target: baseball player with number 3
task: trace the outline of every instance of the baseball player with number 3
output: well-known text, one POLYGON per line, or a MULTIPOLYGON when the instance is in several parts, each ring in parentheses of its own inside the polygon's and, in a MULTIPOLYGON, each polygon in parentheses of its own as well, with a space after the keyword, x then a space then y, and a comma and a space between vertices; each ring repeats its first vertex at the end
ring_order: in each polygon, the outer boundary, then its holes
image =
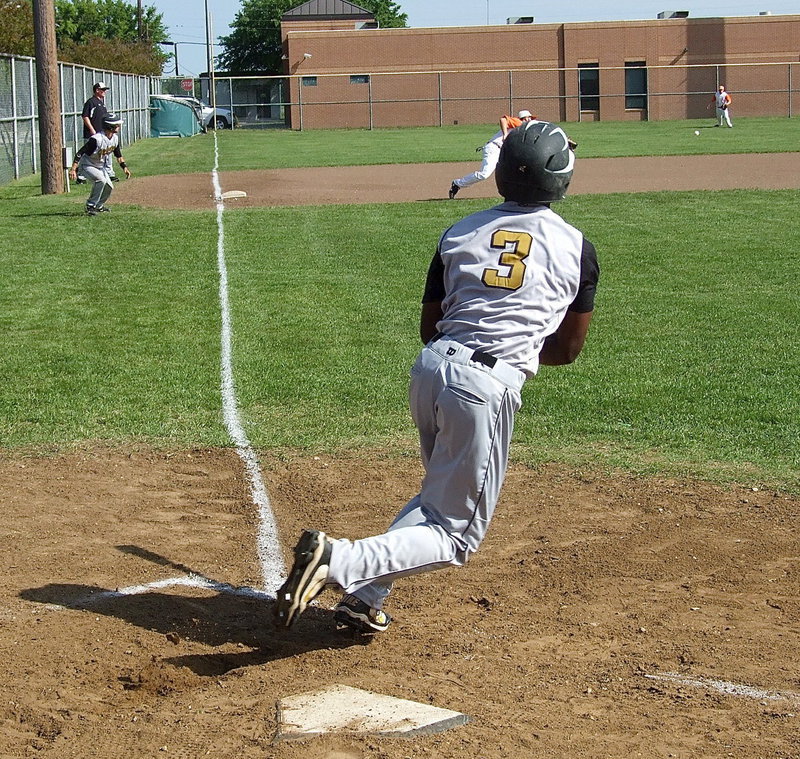
POLYGON ((486 536, 505 475, 515 415, 521 404, 521 389, 526 379, 534 377, 540 365, 570 364, 582 350, 592 317, 599 270, 594 246, 550 208, 551 203, 564 198, 574 172, 574 145, 560 127, 547 122, 529 121, 510 131, 503 144, 496 172, 496 185, 505 202, 461 219, 443 233, 427 274, 419 332, 425 345, 412 368, 409 394, 412 415, 418 430, 425 474, 419 491, 400 512, 386 533, 359 540, 333 539, 320 530, 305 530, 294 550, 294 563, 276 598, 276 624, 289 627, 326 586, 337 586, 345 592, 334 611, 335 622, 368 634, 386 630, 392 620, 383 608, 395 579, 465 563, 486 536))

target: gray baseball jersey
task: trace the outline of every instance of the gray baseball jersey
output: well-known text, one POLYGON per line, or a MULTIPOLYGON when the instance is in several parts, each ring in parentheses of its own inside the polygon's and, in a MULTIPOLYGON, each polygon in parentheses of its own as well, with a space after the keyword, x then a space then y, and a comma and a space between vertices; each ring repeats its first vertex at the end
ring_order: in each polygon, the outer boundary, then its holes
POLYGON ((119 147, 119 135, 116 133, 109 137, 105 132, 101 131, 90 137, 85 144, 77 153, 81 158, 81 163, 85 166, 90 166, 100 170, 110 171, 112 165, 111 160, 112 155, 121 155, 119 147))
POLYGON ((442 301, 443 319, 436 325, 439 331, 472 348, 486 352, 515 366, 529 377, 538 372, 538 356, 546 337, 557 329, 567 309, 583 312, 592 311, 598 272, 595 249, 581 234, 547 206, 523 206, 514 202, 507 202, 464 218, 445 232, 429 271, 424 301, 442 301))
POLYGON ((523 382, 538 370, 538 355, 546 337, 557 329, 567 310, 592 312, 598 270, 595 248, 577 231, 546 206, 524 206, 511 201, 463 219, 444 233, 430 267, 423 301, 442 304, 443 317, 437 324, 439 332, 420 353, 412 370, 409 394, 412 415, 418 430, 425 474, 420 492, 400 512, 386 533, 356 541, 341 539, 332 544, 328 579, 374 608, 381 609, 395 578, 464 563, 485 538, 507 469, 508 451, 523 382))

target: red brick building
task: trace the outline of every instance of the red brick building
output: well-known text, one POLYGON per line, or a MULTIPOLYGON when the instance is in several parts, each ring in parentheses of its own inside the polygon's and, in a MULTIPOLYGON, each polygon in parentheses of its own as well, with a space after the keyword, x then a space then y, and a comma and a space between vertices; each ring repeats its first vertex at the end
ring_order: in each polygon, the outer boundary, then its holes
POLYGON ((800 106, 800 15, 704 18, 675 17, 633 21, 556 24, 514 23, 498 26, 378 29, 370 12, 344 0, 310 0, 284 15, 281 24, 289 86, 290 118, 294 128, 400 126, 495 122, 499 114, 527 107, 540 117, 557 121, 671 119, 707 117, 706 105, 719 82, 733 94, 735 115, 789 115, 800 106))

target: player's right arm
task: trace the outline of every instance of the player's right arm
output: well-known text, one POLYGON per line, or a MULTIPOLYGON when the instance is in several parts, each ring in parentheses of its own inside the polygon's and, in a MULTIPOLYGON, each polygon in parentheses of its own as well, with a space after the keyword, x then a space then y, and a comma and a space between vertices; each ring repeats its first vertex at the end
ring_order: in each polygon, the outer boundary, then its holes
POLYGON ((84 108, 81 116, 84 124, 90 135, 97 134, 91 120, 94 110, 91 99, 84 104, 84 108))
POLYGON ((80 148, 79 148, 74 157, 73 163, 70 169, 70 178, 75 180, 78 165, 82 156, 87 155, 91 156, 97 149, 97 141, 95 137, 90 137, 84 145, 80 148))

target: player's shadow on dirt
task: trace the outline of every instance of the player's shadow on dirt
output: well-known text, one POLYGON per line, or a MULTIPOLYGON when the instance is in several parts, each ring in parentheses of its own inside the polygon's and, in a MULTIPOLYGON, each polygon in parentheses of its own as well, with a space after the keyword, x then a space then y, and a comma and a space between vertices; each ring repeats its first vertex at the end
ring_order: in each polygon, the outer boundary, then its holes
POLYGON ((203 590, 201 595, 193 591, 191 596, 154 590, 135 595, 122 594, 96 586, 73 584, 50 584, 21 591, 19 596, 29 601, 118 618, 138 627, 165 635, 165 647, 178 651, 187 644, 200 643, 208 646, 230 648, 232 643, 243 650, 171 656, 163 660, 179 667, 187 667, 199 676, 219 676, 233 669, 262 664, 312 650, 345 648, 368 643, 371 638, 335 629, 332 611, 315 606, 309 607, 301 619, 289 631, 273 626, 271 599, 250 598, 233 593, 203 590))

